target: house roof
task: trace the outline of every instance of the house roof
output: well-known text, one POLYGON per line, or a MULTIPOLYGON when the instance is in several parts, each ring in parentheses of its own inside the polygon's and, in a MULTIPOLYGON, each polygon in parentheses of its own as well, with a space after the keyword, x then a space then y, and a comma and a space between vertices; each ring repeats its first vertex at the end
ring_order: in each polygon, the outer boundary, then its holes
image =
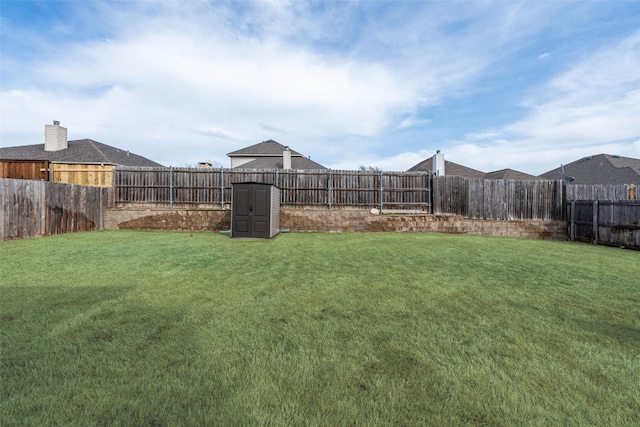
POLYGON ((527 180, 531 179, 535 180, 541 178, 532 175, 515 170, 507 168, 508 169, 504 169, 492 172, 486 173, 484 176, 485 179, 514 179, 527 180))
POLYGON ((133 166, 158 167, 162 165, 144 157, 89 139, 76 140, 68 141, 68 148, 57 151, 44 151, 45 144, 41 144, 0 148, 0 160, 23 160, 40 161, 45 160, 56 163, 102 164, 109 164, 121 166, 133 166))
MULTIPOLYGON (((460 176, 468 178, 483 179, 539 179, 538 177, 515 170, 511 169, 504 169, 487 173, 477 170, 452 162, 445 160, 445 175, 460 176)), ((433 167, 433 156, 408 169, 411 171, 430 171, 433 167)))
MULTIPOLYGON (((485 173, 456 163, 445 160, 445 175, 452 175, 461 176, 469 178, 484 178, 485 173)), ((432 170, 433 166, 433 156, 408 169, 411 171, 428 171, 432 170)))
MULTIPOLYGON (((274 168, 283 169, 283 163, 282 152, 279 157, 272 156, 270 157, 260 157, 254 160, 238 166, 238 168, 245 169, 276 169, 274 168)), ((291 161, 291 169, 303 169, 307 170, 320 169, 327 169, 327 168, 305 157, 296 157, 292 156, 291 161)))
POLYGON ((574 184, 640 184, 640 159, 619 156, 606 154, 597 154, 599 155, 588 156, 559 167, 540 175, 541 178, 550 179, 572 179, 570 182, 574 184))
MULTIPOLYGON (((278 156, 282 157, 283 150, 285 149, 285 146, 273 140, 268 140, 263 142, 226 154, 230 157, 244 157, 267 156, 278 156)), ((291 149, 292 158, 295 156, 301 156, 303 155, 291 149)))
MULTIPOLYGON (((269 140, 226 154, 230 157, 250 157, 255 159, 236 167, 238 168, 249 169, 268 169, 283 168, 283 152, 286 147, 274 140, 269 140)), ((300 153, 290 149, 291 155, 291 169, 327 169, 326 167, 311 160, 300 153)))

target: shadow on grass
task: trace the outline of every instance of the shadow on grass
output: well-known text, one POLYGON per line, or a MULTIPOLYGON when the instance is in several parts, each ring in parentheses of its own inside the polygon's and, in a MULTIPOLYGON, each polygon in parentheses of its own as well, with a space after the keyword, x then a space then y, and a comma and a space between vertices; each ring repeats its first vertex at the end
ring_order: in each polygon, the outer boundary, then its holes
POLYGON ((584 320, 586 319, 577 319, 573 321, 584 330, 590 333, 594 333, 616 341, 621 345, 638 349, 640 348, 640 329, 626 324, 612 322, 600 319, 584 320))
POLYGON ((189 425, 188 416, 200 417, 200 413, 185 414, 183 404, 197 400, 199 409, 208 408, 212 395, 224 396, 223 387, 209 375, 207 388, 216 392, 206 396, 197 396, 195 390, 202 390, 202 369, 197 369, 202 355, 194 336, 195 330, 183 302, 155 297, 146 293, 133 294, 130 287, 97 286, 58 287, 54 290, 46 286, 2 288, 2 301, 0 346, 3 350, 0 366, 0 399, 3 403, 0 413, 3 425, 14 425, 7 420, 13 420, 20 425, 74 425, 74 419, 90 419, 104 425, 189 425), (65 405, 57 404, 63 398, 65 405))

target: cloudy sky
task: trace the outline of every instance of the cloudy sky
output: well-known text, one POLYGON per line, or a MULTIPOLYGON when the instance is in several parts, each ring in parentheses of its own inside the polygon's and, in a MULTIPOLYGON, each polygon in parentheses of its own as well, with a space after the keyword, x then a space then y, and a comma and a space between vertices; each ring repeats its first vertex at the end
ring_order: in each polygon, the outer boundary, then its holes
POLYGON ((69 139, 91 139, 139 154, 165 165, 184 166, 207 160, 228 167, 227 153, 271 138, 333 169, 357 169, 360 165, 380 167, 385 170, 406 170, 441 149, 446 159, 487 172, 510 168, 537 175, 588 155, 604 153, 640 158, 640 1, 318 1, 100 1, 1 1, 1 146, 43 144, 44 124, 58 119, 68 130, 69 139))

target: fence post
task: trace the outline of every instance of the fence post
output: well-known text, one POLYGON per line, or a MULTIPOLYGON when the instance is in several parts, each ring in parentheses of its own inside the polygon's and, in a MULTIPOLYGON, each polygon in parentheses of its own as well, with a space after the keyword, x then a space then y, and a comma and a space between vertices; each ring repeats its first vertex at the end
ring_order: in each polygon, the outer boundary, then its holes
POLYGON ((98 227, 99 231, 104 229, 104 204, 103 195, 104 191, 105 190, 101 189, 98 193, 99 213, 98 223, 98 227))
POLYGON ((575 211, 576 201, 572 199, 570 206, 570 241, 574 242, 575 240, 575 211))
POLYGON ((427 198, 427 209, 428 213, 433 214, 433 204, 432 183, 432 176, 430 171, 427 171, 427 193, 428 191, 427 198))
POLYGON ((170 208, 173 208, 173 168, 171 165, 169 168, 169 187, 170 195, 169 193, 170 204, 170 208))
POLYGON ((331 210, 332 206, 332 170, 330 169, 328 169, 328 209, 331 210))
POLYGON ((222 168, 220 169, 221 177, 221 209, 224 210, 225 208, 224 201, 225 203, 224 196, 224 168, 222 168))
POLYGON ((635 200, 636 198, 636 188, 635 184, 631 184, 629 187, 629 200, 635 200))
POLYGON ((594 200, 593 203, 593 233, 594 239, 593 243, 597 245, 598 243, 598 200, 594 200))
POLYGON ((379 206, 380 214, 382 214, 383 206, 383 174, 382 169, 379 173, 379 206))
POLYGON ((48 230, 47 226, 50 221, 51 217, 48 203, 48 191, 51 186, 44 182, 40 186, 40 201, 41 205, 40 228, 38 235, 40 236, 44 235, 48 235, 48 230))
MULTIPOLYGON (((275 170, 274 185, 280 190, 281 186, 279 182, 279 170, 276 166, 275 170)), ((285 204, 286 202, 286 192, 284 191, 280 191, 280 204, 285 204)))

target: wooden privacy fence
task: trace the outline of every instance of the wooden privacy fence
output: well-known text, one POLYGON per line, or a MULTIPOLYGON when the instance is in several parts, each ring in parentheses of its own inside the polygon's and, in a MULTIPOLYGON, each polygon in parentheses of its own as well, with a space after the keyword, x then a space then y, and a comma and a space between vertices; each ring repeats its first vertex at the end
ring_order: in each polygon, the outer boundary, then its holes
POLYGON ((7 240, 93 230, 103 228, 104 210, 109 207, 113 189, 105 188, 53 183, 45 181, 22 180, 16 179, 0 179, 0 201, 2 205, 0 212, 0 239, 7 240))
POLYGON ((457 176, 434 176, 432 185, 433 199, 433 212, 437 214, 455 214, 474 219, 517 220, 566 220, 565 201, 590 199, 611 200, 627 200, 637 198, 638 192, 635 185, 583 185, 567 184, 561 180, 513 180, 473 179, 457 176))
POLYGON ((571 241, 579 241, 597 244, 613 245, 636 249, 640 249, 640 200, 616 201, 592 200, 575 200, 568 203, 569 233, 571 241))
POLYGON ((231 201, 232 183, 251 182, 273 184, 281 190, 281 205, 300 206, 324 206, 328 208, 346 206, 386 209, 414 209, 430 211, 430 174, 423 172, 391 172, 363 171, 252 169, 134 168, 118 168, 114 175, 115 203, 120 206, 128 204, 180 207, 215 206, 223 208, 229 207, 231 201))
POLYGON ((106 187, 113 187, 113 175, 114 165, 90 164, 76 164, 54 163, 45 160, 41 161, 0 160, 0 178, 17 179, 42 180, 60 183, 106 187))
POLYGON ((473 179, 457 176, 438 176, 433 178, 433 211, 437 214, 451 213, 474 219, 515 220, 562 220, 565 197, 565 185, 563 181, 537 180, 515 180, 473 179))
POLYGON ((565 201, 585 199, 628 199, 633 192, 629 185, 568 185, 564 180, 513 180, 473 179, 457 176, 433 176, 425 172, 402 172, 319 170, 158 168, 118 168, 114 173, 115 203, 119 206, 217 207, 224 209, 231 205, 231 184, 239 182, 252 182, 274 184, 281 190, 281 204, 287 206, 349 207, 376 208, 382 210, 417 210, 440 214, 454 214, 473 219, 506 220, 566 220, 565 201))

